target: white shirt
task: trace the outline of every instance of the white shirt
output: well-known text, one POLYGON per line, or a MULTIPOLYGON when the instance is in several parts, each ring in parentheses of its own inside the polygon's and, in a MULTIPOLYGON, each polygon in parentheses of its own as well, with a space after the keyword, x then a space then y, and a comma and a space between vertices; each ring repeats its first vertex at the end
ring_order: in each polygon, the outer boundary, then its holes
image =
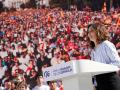
POLYGON ((5 74, 5 70, 6 72, 7 68, 5 65, 4 67, 0 67, 0 80, 5 74))
POLYGON ((28 55, 24 56, 26 57, 20 56, 22 57, 18 58, 19 62, 23 64, 28 64, 30 59, 30 56, 28 55))
POLYGON ((12 76, 14 74, 16 69, 19 69, 19 67, 13 66, 12 69, 12 76))
POLYGON ((8 56, 8 55, 7 51, 1 51, 0 54, 1 57, 3 58, 7 56, 8 56))
POLYGON ((50 90, 50 87, 46 85, 38 86, 39 85, 35 86, 32 90, 50 90))
POLYGON ((11 49, 10 52, 13 53, 14 57, 15 55, 16 57, 18 50, 14 49, 16 50, 11 49))
POLYGON ((1 85, 0 90, 4 90, 4 86, 3 88, 1 85))
POLYGON ((51 60, 51 65, 53 66, 59 64, 58 61, 59 60, 55 57, 54 56, 51 60))
POLYGON ((21 64, 20 66, 19 64, 19 68, 23 70, 25 72, 27 70, 27 66, 25 64, 21 64))
POLYGON ((94 49, 91 53, 91 59, 95 61, 107 64, 117 65, 116 66, 120 67, 120 58, 116 49, 113 43, 112 43, 107 40, 105 41, 100 44, 99 45, 98 47, 94 49))

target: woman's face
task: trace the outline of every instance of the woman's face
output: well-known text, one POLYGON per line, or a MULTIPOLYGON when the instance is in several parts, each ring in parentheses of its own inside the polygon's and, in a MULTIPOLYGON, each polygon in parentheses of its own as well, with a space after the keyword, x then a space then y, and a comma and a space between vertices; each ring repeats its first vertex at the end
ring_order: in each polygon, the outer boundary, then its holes
POLYGON ((88 32, 88 36, 90 40, 91 41, 96 42, 97 38, 97 36, 95 30, 91 30, 88 32))
POLYGON ((20 90, 26 90, 26 88, 23 84, 20 88, 20 90))

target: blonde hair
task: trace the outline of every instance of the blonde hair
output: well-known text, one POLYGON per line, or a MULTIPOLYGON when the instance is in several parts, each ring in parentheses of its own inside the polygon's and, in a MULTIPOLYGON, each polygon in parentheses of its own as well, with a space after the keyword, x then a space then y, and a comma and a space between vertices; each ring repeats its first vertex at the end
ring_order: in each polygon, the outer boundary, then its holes
POLYGON ((19 82, 16 87, 16 90, 22 90, 20 89, 23 85, 27 90, 27 85, 25 81, 21 81, 23 82, 19 82))
POLYGON ((94 30, 96 32, 97 38, 98 43, 100 43, 106 40, 110 40, 110 36, 108 31, 104 24, 98 23, 93 23, 95 24, 90 24, 88 27, 88 32, 91 32, 89 31, 94 30))

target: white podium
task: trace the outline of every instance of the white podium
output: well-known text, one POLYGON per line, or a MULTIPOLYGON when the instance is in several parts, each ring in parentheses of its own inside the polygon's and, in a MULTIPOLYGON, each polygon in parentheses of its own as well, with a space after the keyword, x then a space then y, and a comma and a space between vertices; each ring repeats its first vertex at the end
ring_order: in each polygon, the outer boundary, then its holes
POLYGON ((64 90, 94 90, 93 87, 92 80, 92 76, 100 74, 105 73, 113 72, 118 70, 118 67, 116 66, 105 64, 100 63, 89 60, 72 60, 72 61, 57 65, 53 66, 43 69, 43 76, 45 80, 46 81, 50 81, 60 79, 62 80, 64 88, 64 90))

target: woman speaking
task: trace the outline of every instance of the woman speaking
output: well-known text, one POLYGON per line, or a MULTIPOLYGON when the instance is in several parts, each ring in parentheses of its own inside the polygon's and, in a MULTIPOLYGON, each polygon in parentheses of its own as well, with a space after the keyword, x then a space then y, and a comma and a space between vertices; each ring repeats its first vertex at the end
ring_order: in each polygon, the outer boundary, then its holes
MULTIPOLYGON (((109 41, 109 35, 108 31, 104 25, 100 23, 94 23, 96 24, 92 24, 88 26, 88 36, 90 40, 90 44, 92 48, 91 55, 91 59, 97 62, 108 64, 114 65, 119 67, 120 69, 120 58, 116 49, 116 48, 113 43, 109 41)), ((118 74, 119 73, 113 72, 104 74, 97 75, 95 76, 97 84, 97 90, 120 90, 120 78, 118 74)))

